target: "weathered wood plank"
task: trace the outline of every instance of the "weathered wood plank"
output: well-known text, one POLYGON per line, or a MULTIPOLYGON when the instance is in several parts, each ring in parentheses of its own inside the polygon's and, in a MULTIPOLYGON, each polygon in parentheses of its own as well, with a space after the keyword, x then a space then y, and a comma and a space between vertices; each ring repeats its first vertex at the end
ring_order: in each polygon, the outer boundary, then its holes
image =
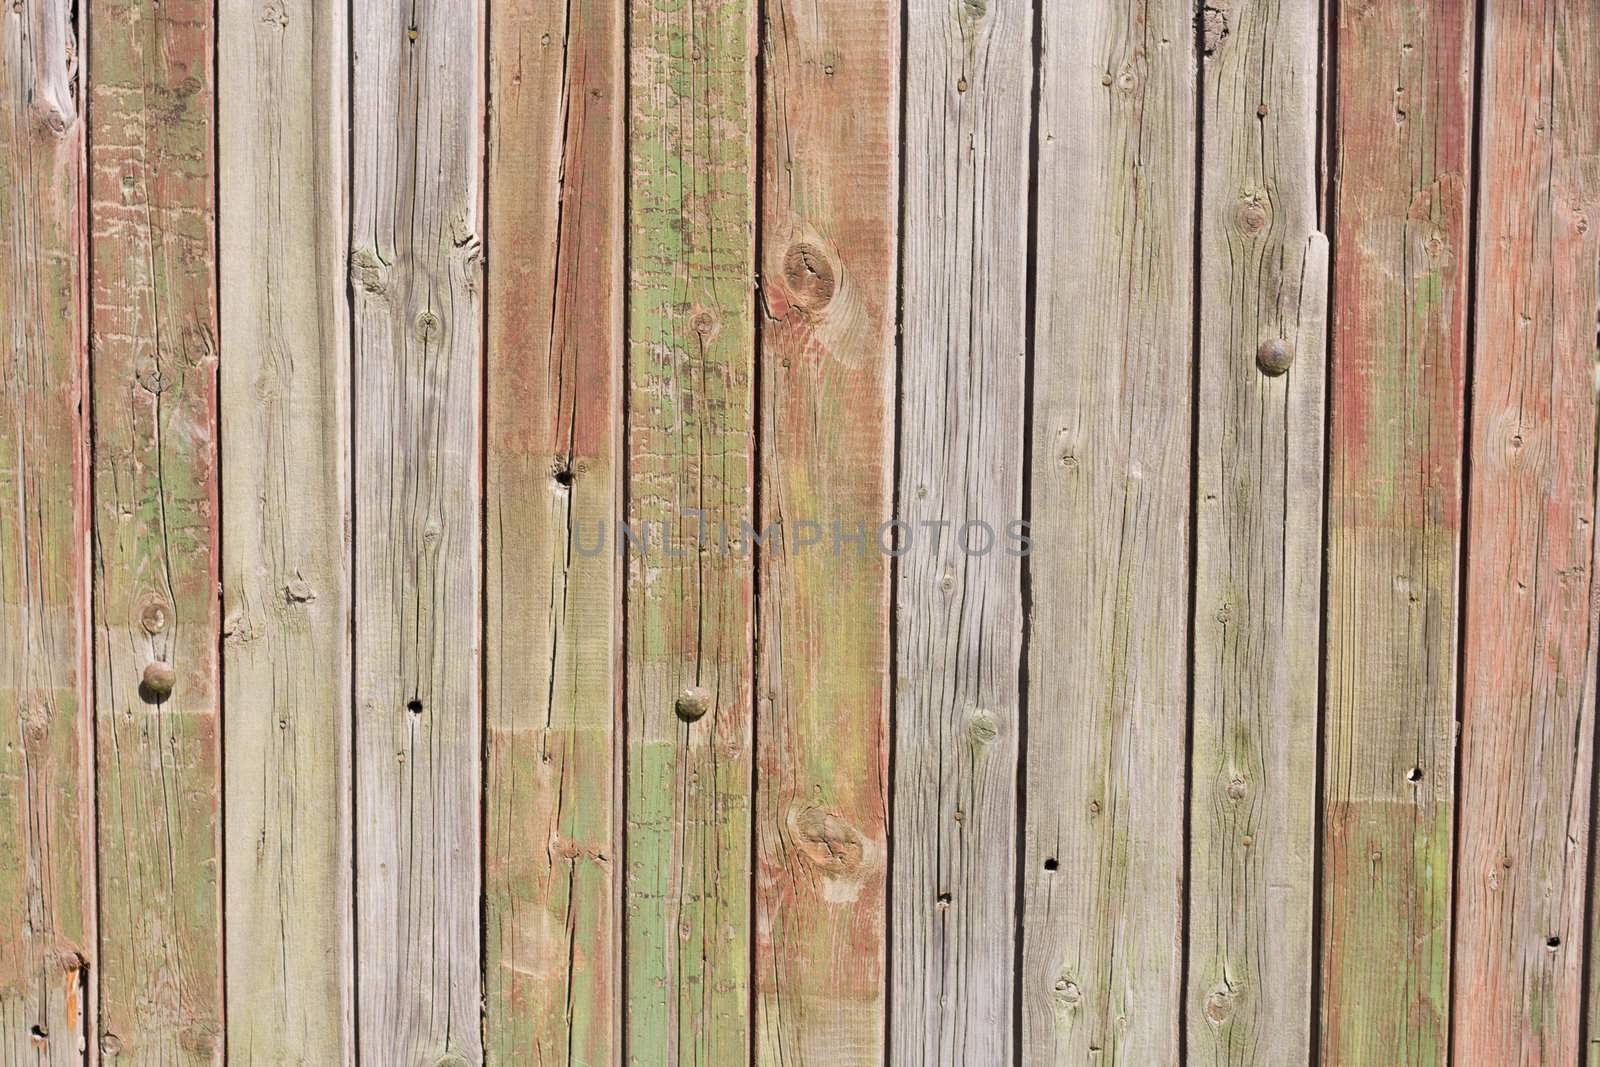
POLYGON ((629 232, 629 393, 627 516, 635 535, 650 542, 630 547, 627 566, 626 979, 629 998, 625 1038, 631 1059, 664 1066, 742 1062, 749 1057, 752 681, 752 561, 731 546, 753 517, 754 52, 756 4, 751 0, 632 0, 630 21, 629 232))
POLYGON ((1481 186, 1477 218, 1476 355, 1472 371, 1471 473, 1463 680, 1460 846, 1452 1060, 1462 1064, 1533 1065, 1578 1063, 1581 989, 1600 590, 1595 585, 1596 310, 1600 295, 1600 8, 1555 0, 1491 0, 1485 6, 1481 90, 1481 186))
POLYGON ((900 47, 899 0, 816 7, 777 0, 767 8, 763 45, 765 133, 762 182, 761 383, 761 527, 809 520, 825 524, 831 544, 762 553, 757 734, 757 1063, 880 1067, 884 1060, 890 641, 890 556, 879 547, 878 532, 892 514, 900 47))
POLYGON ((909 525, 906 553, 898 567, 892 940, 891 1059, 898 1066, 999 1064, 1012 1062, 1016 836, 1022 619, 1020 542, 1007 536, 1022 516, 1023 440, 1031 103, 1032 6, 1020 0, 917 0, 909 5, 905 83, 900 518, 909 525))
POLYGON ((5 740, 0 749, 0 1063, 60 1067, 81 1064, 92 1029, 88 963, 96 955, 89 673, 85 316, 85 132, 79 92, 76 8, 66 0, 27 0, 7 10, 0 25, 0 337, 0 584, 0 714, 5 740))
POLYGON ((350 796, 350 342, 347 285, 348 10, 343 0, 276 0, 266 7, 228 2, 218 6, 219 63, 227 75, 218 88, 221 337, 226 359, 220 395, 222 429, 226 982, 230 1064, 353 1064, 353 937, 350 796))
POLYGON ((1331 354, 1324 781, 1321 1054, 1323 1063, 1442 1065, 1447 1045, 1458 605, 1471 109, 1472 6, 1448 0, 1416 0, 1378 5, 1336 2, 1337 83, 1332 92, 1333 337, 1331 354))
POLYGON ((166 0, 159 6, 125 0, 93 0, 88 6, 91 275, 90 348, 93 390, 94 631, 100 897, 100 1050, 123 1064, 220 1064, 223 1058, 220 803, 216 405, 217 352, 213 135, 213 6, 200 0, 166 0))
POLYGON ((1188 3, 1100 1, 1046 8, 1039 138, 1038 298, 1033 442, 1032 646, 1030 650, 1023 986, 1024 1063, 1176 1063, 1179 1037, 1189 538, 1192 268, 1196 112, 1194 19, 1188 3))
POLYGON ((491 5, 488 239, 497 261, 488 277, 487 434, 486 828, 485 1053, 489 1064, 603 1065, 618 1062, 618 732, 618 556, 611 541, 618 515, 621 365, 624 0, 511 0, 491 5))
POLYGON ((1227 31, 1211 26, 1203 50, 1203 130, 1198 303, 1200 310, 1192 747, 1191 751, 1187 1046, 1193 1062, 1283 1067, 1310 1064, 1316 825, 1324 407, 1328 244, 1317 228, 1319 10, 1301 0, 1241 0, 1222 9, 1227 31))
POLYGON ((484 66, 482 6, 448 0, 421 0, 410 6, 356 3, 352 22, 353 114, 351 286, 354 324, 354 447, 355 777, 358 1030, 361 1060, 400 1067, 477 1067, 482 1062, 480 942, 481 634, 481 447, 483 263, 480 240, 484 66))

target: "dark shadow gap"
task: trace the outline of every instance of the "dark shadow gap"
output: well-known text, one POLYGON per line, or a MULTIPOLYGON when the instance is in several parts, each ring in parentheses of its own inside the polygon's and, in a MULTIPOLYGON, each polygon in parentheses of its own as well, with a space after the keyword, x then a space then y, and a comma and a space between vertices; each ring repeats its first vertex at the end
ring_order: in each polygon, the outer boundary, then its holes
MULTIPOLYGON (((767 0, 755 0, 755 52, 753 56, 753 115, 752 250, 756 289, 748 300, 754 328, 752 335, 751 516, 753 528, 763 531, 762 492, 765 472, 766 440, 763 356, 766 316, 762 314, 763 256, 765 245, 765 171, 767 118, 766 97, 768 27, 767 0)), ((758 930, 762 904, 759 874, 762 810, 760 788, 762 657, 764 571, 761 538, 750 538, 751 593, 750 674, 751 686, 750 834, 748 848, 748 1013, 749 1063, 757 1067, 761 976, 758 930)))
MULTIPOLYGON (((896 110, 899 119, 895 217, 895 312, 892 423, 891 521, 902 521, 904 382, 904 304, 907 150, 907 105, 909 81, 910 0, 902 0, 899 10, 899 97, 896 110)), ((889 684, 887 737, 886 830, 884 1000, 884 1062, 895 1064, 893 1045, 894 989, 894 894, 897 847, 895 834, 899 673, 899 547, 890 553, 888 661, 889 684)))
MULTIPOLYGON (((1023 406, 1021 436, 1021 518, 1028 535, 1032 536, 1032 490, 1037 334, 1039 227, 1039 191, 1041 112, 1045 59, 1043 39, 1044 0, 1033 0, 1031 52, 1033 65, 1028 154, 1027 232, 1025 257, 1023 406)), ((1030 556, 1025 554, 1020 558, 1019 589, 1021 612, 1021 629, 1018 668, 1018 720, 1015 842, 1014 851, 1014 917, 1012 995, 1013 1067, 1022 1067, 1026 1059, 1024 1014, 1026 945, 1027 813, 1029 753, 1030 680, 1033 598, 1030 556)))
POLYGON ((1479 276, 1479 231, 1486 26, 1487 13, 1484 0, 1474 0, 1473 84, 1467 223, 1467 264, 1465 342, 1463 373, 1458 542, 1457 606, 1455 635, 1455 717, 1453 745, 1453 792, 1451 798, 1452 833, 1448 978, 1445 1001, 1451 1007, 1446 1019, 1446 1064, 1454 1064, 1453 992, 1457 985, 1457 939, 1460 898, 1460 873, 1456 868, 1461 846, 1461 802, 1463 775, 1463 739, 1465 716, 1466 657, 1465 652, 1468 614, 1472 479, 1473 397, 1477 343, 1477 303, 1479 276))
POLYGON ((631 503, 631 373, 630 358, 632 289, 629 280, 632 245, 631 209, 633 199, 631 189, 632 101, 631 61, 633 34, 632 3, 615 0, 621 13, 621 65, 619 91, 621 106, 621 146, 617 158, 622 204, 617 226, 621 242, 621 257, 614 276, 620 284, 617 381, 618 399, 617 483, 612 490, 616 508, 617 556, 614 573, 614 604, 618 613, 615 647, 617 687, 613 740, 615 804, 614 842, 617 858, 613 891, 617 994, 613 1002, 616 1017, 611 1021, 620 1064, 629 1064, 629 1030, 622 1017, 630 998, 630 969, 627 965, 630 926, 627 921, 628 835, 628 786, 629 752, 626 733, 629 704, 629 595, 630 543, 620 533, 631 503))
POLYGON ((1197 0, 1193 13, 1193 54, 1195 67, 1193 171, 1194 177, 1191 222, 1191 285, 1189 475, 1187 570, 1188 589, 1186 622, 1184 756, 1182 788, 1180 937, 1177 1035, 1179 1064, 1188 1062, 1188 1012, 1191 965, 1190 933, 1192 918, 1192 768, 1196 699, 1196 620, 1198 567, 1199 427, 1201 391, 1202 295, 1205 118, 1206 96, 1205 1, 1197 0))
POLYGON ((1328 624, 1330 597, 1329 536, 1334 447, 1332 430, 1335 394, 1337 226, 1338 76, 1338 0, 1324 0, 1319 27, 1319 72, 1316 173, 1321 184, 1319 192, 1319 226, 1328 243, 1324 352, 1323 465, 1321 492, 1317 694, 1316 705, 1316 758, 1314 768, 1311 909, 1310 999, 1308 1006, 1308 1060, 1315 1067, 1322 1063, 1323 950, 1325 873, 1327 724, 1328 624))

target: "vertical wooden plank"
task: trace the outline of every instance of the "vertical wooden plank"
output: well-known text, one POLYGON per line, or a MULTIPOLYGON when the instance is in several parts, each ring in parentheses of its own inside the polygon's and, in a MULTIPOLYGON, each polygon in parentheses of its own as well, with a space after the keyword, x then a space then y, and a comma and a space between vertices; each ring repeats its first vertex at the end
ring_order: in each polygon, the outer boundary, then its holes
POLYGON ((1339 0, 1334 9, 1337 57, 1332 139, 1333 338, 1331 355, 1325 691, 1321 1049, 1323 1063, 1441 1065, 1447 1052, 1459 563, 1471 111, 1472 5, 1448 0, 1416 0, 1376 5, 1339 0))
POLYGON ((94 439, 94 632, 100 873, 100 1050, 121 1064, 220 1064, 223 1057, 220 885, 217 487, 215 439, 217 353, 213 136, 213 9, 209 0, 91 0, 89 10, 92 424, 94 439))
POLYGON ((904 166, 900 516, 908 549, 898 568, 893 872, 891 1054, 895 1065, 1000 1064, 1012 1061, 1016 839, 1022 618, 1020 542, 1009 536, 1022 516, 1022 485, 1031 101, 1032 5, 1022 0, 915 0, 907 8, 904 166))
POLYGON ((1556 0, 1489 0, 1483 34, 1481 189, 1478 214, 1477 350, 1473 366, 1460 827, 1460 850, 1453 1030, 1454 1063, 1569 1064, 1579 1061, 1584 900, 1590 830, 1590 783, 1600 591, 1594 586, 1597 265, 1600 249, 1600 8, 1556 0))
POLYGON ((354 315, 355 743, 359 1055, 363 1061, 402 1067, 477 1067, 482 1062, 480 942, 481 632, 481 445, 483 261, 479 233, 482 188, 483 70, 482 6, 465 0, 421 0, 410 6, 357 2, 352 23, 353 113, 351 289, 354 315))
POLYGON ((776 0, 765 10, 761 382, 761 527, 808 520, 826 525, 830 543, 762 553, 758 738, 757 1062, 880 1067, 884 1060, 887 856, 890 559, 878 535, 893 513, 893 440, 900 53, 899 0, 819 7, 776 0))
POLYGON ((218 88, 221 335, 227 364, 221 378, 222 435, 226 971, 229 1060, 237 1064, 353 1064, 350 772, 349 327, 346 280, 347 236, 348 10, 342 0, 275 0, 266 7, 229 1, 218 6, 219 63, 229 75, 218 88))
POLYGON ((1317 229, 1319 10, 1301 0, 1241 0, 1219 10, 1203 44, 1203 127, 1198 300, 1200 309, 1192 746, 1191 751, 1187 1046, 1193 1062, 1247 1065, 1309 1065, 1317 750, 1328 242, 1317 229))
POLYGON ((732 545, 753 519, 754 40, 756 5, 752 0, 632 0, 630 22, 628 523, 640 540, 628 553, 627 601, 626 914, 626 1044, 630 1060, 661 1065, 739 1063, 749 1058, 752 676, 752 562, 732 545))
POLYGON ((1185 751, 1192 364, 1192 259, 1196 113, 1194 21, 1190 5, 1172 0, 1102 0, 1045 9, 1039 149, 1038 291, 1033 452, 1032 626, 1023 970, 1024 1063, 1175 1063, 1178 1055, 1185 751))
POLYGON ((610 542, 618 515, 621 363, 624 0, 509 0, 490 5, 490 85, 488 239, 497 261, 488 278, 487 485, 485 1056, 490 1064, 606 1065, 618 1061, 617 759, 619 558, 610 542))
POLYGON ((76 8, 64 0, 25 0, 0 15, 0 342, 0 599, 0 714, 5 744, 0 745, 0 1064, 81 1065, 90 1031, 87 1000, 88 962, 95 954, 88 617, 85 317, 84 129, 79 96, 76 8))

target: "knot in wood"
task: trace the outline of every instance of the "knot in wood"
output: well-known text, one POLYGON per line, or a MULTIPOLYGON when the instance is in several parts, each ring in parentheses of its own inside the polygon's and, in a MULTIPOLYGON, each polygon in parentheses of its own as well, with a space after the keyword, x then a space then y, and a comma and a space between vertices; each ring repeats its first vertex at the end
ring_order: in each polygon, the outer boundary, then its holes
POLYGON ((720 325, 718 317, 712 311, 702 309, 694 314, 691 320, 691 327, 704 343, 709 343, 720 333, 720 325))
POLYGON ((192 367, 200 367, 215 359, 217 346, 210 327, 202 323, 189 323, 180 332, 180 354, 185 365, 192 367))
POLYGON ((141 697, 148 703, 160 704, 170 697, 176 683, 176 672, 171 664, 161 660, 154 660, 146 666, 143 673, 140 686, 141 697))
POLYGON ((1256 197, 1252 196, 1241 200, 1235 211, 1235 224, 1239 231, 1247 236, 1256 236, 1265 231, 1269 225, 1270 215, 1266 204, 1256 197))
POLYGON ((135 378, 141 388, 153 395, 159 395, 164 387, 162 370, 159 362, 154 356, 144 358, 140 361, 135 371, 135 378))
POLYGON ((141 609, 140 616, 140 623, 145 632, 152 635, 159 634, 165 630, 167 623, 167 607, 164 601, 156 598, 151 598, 145 602, 141 609))
POLYGON ((708 689, 698 686, 692 686, 684 689, 676 699, 674 709, 678 718, 687 723, 692 723, 702 719, 711 707, 712 698, 708 689))
POLYGON ((967 721, 967 732, 970 739, 976 744, 982 746, 993 742, 999 734, 999 725, 994 715, 987 710, 979 709, 972 712, 967 721))
POLYGON ((75 950, 67 949, 54 954, 54 961, 66 975, 71 975, 85 967, 87 962, 84 956, 75 950))
POLYGON ((422 311, 415 318, 415 330, 417 338, 424 342, 428 342, 437 336, 440 330, 440 319, 436 314, 430 311, 422 311))
POLYGON ((380 295, 386 292, 388 287, 388 266, 370 249, 359 249, 352 253, 350 261, 350 275, 353 286, 369 294, 380 295))
POLYGON ((1204 1009, 1205 1015, 1210 1022, 1216 1025, 1220 1025, 1226 1022, 1233 1014, 1234 1006, 1234 998, 1230 992, 1223 990, 1213 990, 1206 998, 1204 1009))
POLYGON ((786 251, 783 263, 784 278, 788 285, 791 305, 809 312, 820 311, 831 302, 836 288, 835 272, 827 258, 815 245, 799 241, 786 251))
POLYGON ((792 812, 790 818, 791 830, 802 854, 816 867, 831 875, 844 875, 860 869, 865 851, 863 840, 854 827, 834 813, 815 807, 804 807, 792 812))
POLYGON ((1203 52, 1206 57, 1211 57, 1230 33, 1229 21, 1225 8, 1225 0, 1216 0, 1216 2, 1204 5, 1202 12, 1203 52))
POLYGON ((1287 341, 1275 338, 1262 343, 1257 351, 1256 362, 1262 373, 1272 377, 1280 376, 1288 371, 1294 360, 1294 351, 1287 341))

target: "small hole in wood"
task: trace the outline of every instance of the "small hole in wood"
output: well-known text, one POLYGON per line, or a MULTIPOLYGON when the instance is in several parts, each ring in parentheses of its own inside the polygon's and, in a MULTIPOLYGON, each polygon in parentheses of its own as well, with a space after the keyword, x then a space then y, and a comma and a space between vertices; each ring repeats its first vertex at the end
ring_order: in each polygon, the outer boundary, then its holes
POLYGON ((48 1028, 42 1025, 36 1024, 30 1028, 31 1036, 37 1041, 43 1041, 47 1039, 49 1035, 48 1028))
POLYGON ((941 908, 947 908, 951 903, 951 894, 948 892, 939 893, 936 899, 937 905, 941 908))
POLYGON ((564 488, 570 488, 574 481, 574 473, 570 467, 563 467, 555 473, 555 481, 564 488))
POLYGON ((1557 935, 1551 935, 1546 940, 1546 947, 1551 950, 1559 949, 1561 943, 1561 938, 1557 935))
POLYGON ((1412 783, 1418 783, 1422 781, 1424 775, 1422 770, 1419 766, 1414 766, 1408 770, 1406 776, 1407 780, 1412 783))
POLYGON ((1047 858, 1044 862, 1044 869, 1049 872, 1056 872, 1059 868, 1059 861, 1055 858, 1047 858))
POLYGON ((414 715, 420 715, 423 710, 423 704, 421 700, 417 698, 413 698, 407 702, 406 708, 414 715))

